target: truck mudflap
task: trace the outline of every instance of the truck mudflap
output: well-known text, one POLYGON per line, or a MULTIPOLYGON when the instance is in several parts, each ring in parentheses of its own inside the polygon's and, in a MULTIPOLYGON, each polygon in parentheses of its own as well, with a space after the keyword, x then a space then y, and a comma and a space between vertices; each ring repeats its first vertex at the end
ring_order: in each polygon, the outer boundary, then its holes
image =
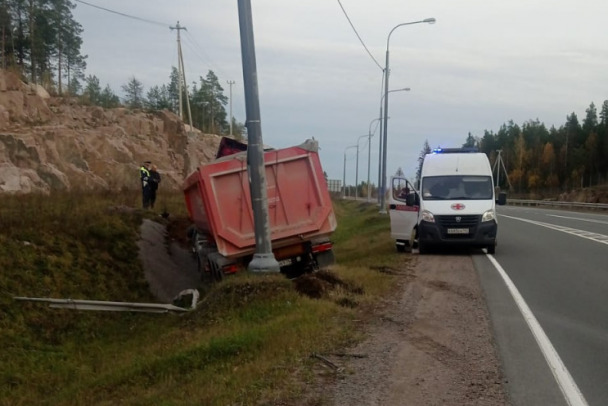
MULTIPOLYGON (((274 251, 281 267, 281 271, 289 276, 298 276, 305 272, 311 272, 326 267, 335 263, 335 259, 333 251, 333 243, 329 241, 323 241, 319 242, 309 242, 297 246, 301 248, 301 252, 297 255, 292 255, 287 257, 283 257, 276 255, 280 252, 285 253, 285 249, 274 251)), ((294 252, 295 247, 289 247, 291 252, 294 252)))
POLYGON ((335 258, 333 250, 333 242, 327 241, 312 246, 312 251, 314 260, 316 264, 316 268, 319 269, 325 268, 335 263, 335 258))

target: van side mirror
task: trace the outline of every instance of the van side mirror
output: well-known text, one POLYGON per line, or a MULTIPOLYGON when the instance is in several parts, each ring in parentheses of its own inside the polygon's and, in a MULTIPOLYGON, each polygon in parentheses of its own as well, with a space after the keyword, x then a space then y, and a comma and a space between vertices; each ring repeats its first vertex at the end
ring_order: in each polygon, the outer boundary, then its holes
POLYGON ((501 205, 506 205, 507 201, 507 196, 506 192, 499 192, 498 197, 496 200, 496 204, 501 205))

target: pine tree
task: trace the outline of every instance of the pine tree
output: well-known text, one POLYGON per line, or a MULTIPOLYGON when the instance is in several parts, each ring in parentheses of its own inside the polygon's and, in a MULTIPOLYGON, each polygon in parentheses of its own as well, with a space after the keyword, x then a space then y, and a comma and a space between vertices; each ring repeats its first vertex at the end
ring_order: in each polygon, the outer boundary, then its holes
POLYGON ((144 107, 144 89, 142 83, 133 76, 126 85, 122 85, 122 89, 125 93, 124 102, 126 106, 132 109, 140 109, 144 107))
POLYGON ((478 143, 479 144, 475 137, 474 137, 469 131, 468 136, 465 142, 462 146, 464 148, 469 148, 478 147, 478 143))
POLYGON ((426 155, 431 153, 431 149, 427 139, 425 142, 422 150, 420 151, 418 159, 418 167, 416 173, 416 184, 418 188, 420 187, 420 183, 422 167, 424 160, 424 159, 426 155))
POLYGON ((101 88, 99 79, 93 75, 89 75, 85 80, 85 88, 83 92, 83 96, 85 103, 87 103, 95 105, 99 105, 101 97, 101 88))
POLYGON ((99 100, 98 102, 101 107, 108 108, 115 108, 120 106, 120 100, 118 96, 112 90, 108 84, 106 86, 99 96, 99 100))
POLYGON ((147 99, 145 103, 146 108, 153 110, 161 110, 165 109, 169 110, 171 107, 171 102, 170 102, 168 89, 166 85, 162 85, 161 87, 157 86, 151 87, 147 93, 146 97, 147 99))

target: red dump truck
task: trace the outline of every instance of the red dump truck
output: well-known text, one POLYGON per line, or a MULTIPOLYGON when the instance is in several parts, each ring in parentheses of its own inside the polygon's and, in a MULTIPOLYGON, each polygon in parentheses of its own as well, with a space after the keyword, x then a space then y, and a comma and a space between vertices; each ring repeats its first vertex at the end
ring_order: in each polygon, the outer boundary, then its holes
MULTIPOLYGON (((318 143, 314 140, 308 140, 301 145, 283 149, 265 150, 264 155, 270 228, 273 253, 283 273, 296 274, 332 264, 334 259, 330 237, 337 225, 328 189, 318 154, 318 143)), ((201 274, 209 273, 215 279, 221 279, 225 273, 233 273, 245 268, 255 252, 254 222, 247 169, 247 153, 244 146, 224 137, 220 146, 217 159, 201 166, 186 178, 183 187, 187 209, 193 225, 190 236, 201 274)))

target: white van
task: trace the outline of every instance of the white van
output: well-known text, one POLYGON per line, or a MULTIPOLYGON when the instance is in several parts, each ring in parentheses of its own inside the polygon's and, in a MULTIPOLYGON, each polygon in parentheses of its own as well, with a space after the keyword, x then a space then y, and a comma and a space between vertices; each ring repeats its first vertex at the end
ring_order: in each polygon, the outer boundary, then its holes
POLYGON ((506 204, 506 194, 502 193, 496 201, 491 168, 486 154, 463 149, 442 149, 426 155, 424 159, 421 174, 419 191, 414 190, 413 185, 404 178, 394 176, 391 180, 391 189, 388 202, 391 225, 391 237, 395 239, 398 251, 404 251, 407 246, 417 246, 421 254, 427 252, 431 246, 465 246, 486 248, 488 253, 494 254, 497 240, 497 219, 495 203, 506 204))

